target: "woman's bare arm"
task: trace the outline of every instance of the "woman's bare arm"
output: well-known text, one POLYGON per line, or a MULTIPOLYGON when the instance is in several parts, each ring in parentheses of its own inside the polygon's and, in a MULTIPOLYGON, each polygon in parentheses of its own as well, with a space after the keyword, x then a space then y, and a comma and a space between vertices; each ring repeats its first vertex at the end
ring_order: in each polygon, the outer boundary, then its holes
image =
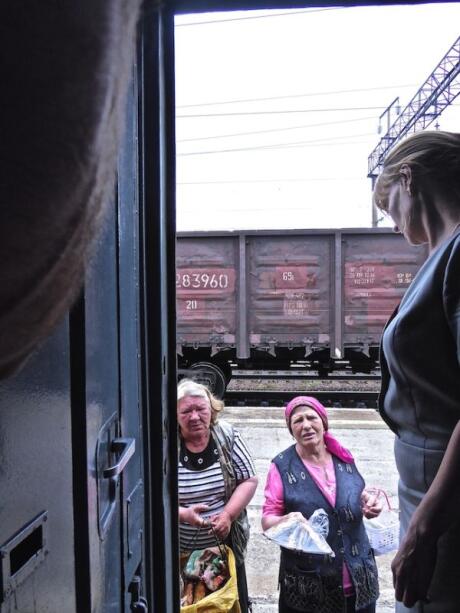
POLYGON ((253 497, 257 488, 258 482, 258 477, 253 476, 238 484, 224 508, 226 512, 230 515, 231 521, 234 521, 239 515, 244 508, 246 508, 253 497))
POLYGON ((253 476, 238 484, 230 498, 221 512, 211 518, 212 525, 218 536, 223 539, 226 538, 230 531, 232 522, 235 521, 242 511, 249 503, 253 497, 257 487, 258 481, 257 477, 253 476))

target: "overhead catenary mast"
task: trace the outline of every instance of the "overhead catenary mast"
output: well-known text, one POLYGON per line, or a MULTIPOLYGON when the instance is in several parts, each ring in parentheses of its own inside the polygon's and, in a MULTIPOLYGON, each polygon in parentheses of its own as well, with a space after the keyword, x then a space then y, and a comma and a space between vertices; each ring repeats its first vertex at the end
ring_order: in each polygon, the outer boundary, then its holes
MULTIPOLYGON (((372 188, 381 169, 385 159, 391 147, 405 136, 411 133, 424 129, 429 125, 442 113, 445 108, 451 104, 460 93, 460 36, 454 43, 408 104, 388 129, 368 158, 368 177, 372 179, 372 188)), ((375 212, 373 209, 373 226, 377 225, 375 212)))

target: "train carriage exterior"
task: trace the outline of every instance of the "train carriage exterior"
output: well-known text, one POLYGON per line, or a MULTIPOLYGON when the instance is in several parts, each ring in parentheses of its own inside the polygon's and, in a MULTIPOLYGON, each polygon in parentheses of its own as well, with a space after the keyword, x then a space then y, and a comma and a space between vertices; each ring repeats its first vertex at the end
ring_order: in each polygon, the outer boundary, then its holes
POLYGON ((178 237, 176 255, 177 331, 177 349, 180 368, 205 368, 221 383, 230 379, 232 362, 240 368, 258 368, 285 369, 295 365, 317 370, 324 374, 346 363, 355 372, 370 372, 377 364, 380 337, 385 323, 405 292, 427 255, 425 247, 410 247, 402 236, 383 228, 369 229, 344 229, 199 233, 181 233, 178 237))

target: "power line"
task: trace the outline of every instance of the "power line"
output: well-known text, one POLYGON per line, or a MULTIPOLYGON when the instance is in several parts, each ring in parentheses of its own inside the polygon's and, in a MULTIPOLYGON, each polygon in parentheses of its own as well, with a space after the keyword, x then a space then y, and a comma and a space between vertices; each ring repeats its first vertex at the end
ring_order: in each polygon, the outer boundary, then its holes
POLYGON ((396 85, 376 87, 339 90, 334 90, 322 92, 318 92, 298 94, 293 94, 277 96, 240 99, 236 99, 224 101, 209 102, 186 104, 177 105, 176 108, 186 108, 223 105, 229 104, 276 100, 297 98, 306 97, 312 97, 329 95, 333 95, 371 91, 375 91, 393 89, 401 89, 409 87, 415 87, 417 84, 407 84, 405 85, 396 85))
MULTIPOLYGON (((212 135, 201 137, 193 137, 181 139, 177 139, 176 142, 178 143, 225 138, 235 137, 252 135, 286 131, 327 126, 358 122, 372 120, 376 120, 375 115, 358 118, 328 122, 320 122, 309 124, 304 124, 279 128, 272 128, 261 130, 242 132, 212 135)), ((453 103, 449 106, 455 107, 460 105, 453 103)))
POLYGON ((288 12, 276 13, 271 12, 271 13, 260 15, 250 15, 239 17, 226 18, 196 22, 176 23, 174 27, 183 27, 221 23, 250 20, 271 18, 273 17, 290 16, 300 14, 309 14, 321 12, 326 12, 338 10, 344 7, 332 7, 328 8, 318 9, 292 10, 288 12))
MULTIPOLYGON (((218 214, 232 212, 237 213, 260 212, 265 213, 269 212, 272 213, 277 211, 279 207, 279 203, 275 203, 268 207, 266 205, 259 207, 251 206, 253 207, 244 206, 244 209, 231 207, 219 207, 218 214)), ((282 212, 283 216, 287 211, 302 211, 306 212, 314 206, 314 203, 308 202, 297 207, 295 206, 284 206, 282 212)), ((201 207, 194 204, 194 206, 191 211, 186 209, 184 206, 179 203, 177 208, 181 208, 181 216, 187 216, 189 212, 196 216, 196 210, 200 208, 205 208, 207 211, 208 204, 203 202, 201 207)), ((357 207, 362 208, 369 205, 358 204, 357 207)))
POLYGON ((177 182, 177 185, 209 185, 232 184, 252 184, 275 183, 300 183, 317 182, 328 181, 326 182, 335 181, 350 181, 363 180, 363 176, 357 177, 316 177, 312 178, 262 179, 242 179, 222 180, 200 181, 189 181, 177 182))
MULTIPOLYGON (((363 133, 359 134, 345 134, 333 136, 323 136, 319 138, 312 139, 305 141, 306 140, 298 141, 292 141, 281 143, 271 143, 256 145, 249 146, 248 149, 257 148, 269 148, 276 147, 274 148, 301 144, 329 143, 334 141, 338 141, 351 138, 372 136, 374 133, 363 133)), ((242 148, 245 149, 246 147, 242 148)))
POLYGON ((235 137, 269 133, 303 129, 306 128, 312 128, 349 123, 353 123, 370 120, 375 120, 375 115, 345 120, 341 120, 330 122, 322 122, 292 126, 281 128, 273 128, 262 130, 227 134, 213 135, 202 137, 192 137, 183 139, 179 139, 175 142, 179 143, 195 141, 208 140, 223 138, 235 137))
MULTIPOLYGON (((258 150, 277 150, 287 148, 306 147, 331 146, 331 145, 335 147, 344 145, 361 144, 366 143, 366 140, 354 141, 353 140, 343 143, 331 142, 332 138, 328 140, 318 141, 302 141, 294 143, 289 143, 274 145, 256 146, 243 148, 225 149, 183 153, 178 153, 177 157, 218 154, 258 150)), ((365 133, 367 134, 354 135, 346 138, 354 138, 356 136, 374 136, 374 133, 365 133)), ((340 138, 345 138, 347 137, 337 137, 340 138)))
MULTIPOLYGON (((277 151, 281 149, 298 148, 302 148, 307 147, 311 148, 316 147, 329 147, 333 145, 329 142, 310 144, 308 141, 303 143, 300 142, 293 145, 262 146, 258 147, 236 149, 218 150, 177 154, 177 157, 182 157, 202 155, 208 155, 239 152, 250 151, 277 151)), ((343 143, 333 143, 334 147, 344 146, 360 145, 369 142, 366 140, 359 140, 357 141, 351 141, 343 143)))
POLYGON ((192 114, 176 115, 176 118, 196 118, 219 117, 237 116, 258 115, 288 114, 299 113, 309 113, 332 112, 362 111, 371 110, 381 110, 387 108, 380 106, 372 106, 370 107, 354 107, 332 108, 306 109, 298 109, 274 111, 252 111, 238 112, 216 113, 192 114))

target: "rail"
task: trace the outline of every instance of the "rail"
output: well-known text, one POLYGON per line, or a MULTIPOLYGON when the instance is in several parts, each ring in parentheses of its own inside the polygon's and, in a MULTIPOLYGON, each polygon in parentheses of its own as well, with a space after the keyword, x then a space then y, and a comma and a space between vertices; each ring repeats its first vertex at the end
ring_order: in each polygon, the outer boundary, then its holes
POLYGON ((322 380, 326 381, 335 380, 360 381, 377 381, 381 379, 380 371, 367 374, 333 373, 322 375, 310 371, 302 370, 289 370, 285 371, 273 370, 232 370, 232 379, 246 380, 259 379, 261 380, 272 379, 294 380, 298 379, 311 380, 322 380))
POLYGON ((224 399, 225 403, 229 406, 283 406, 291 399, 297 395, 307 395, 316 397, 324 406, 332 408, 377 408, 378 393, 366 391, 316 391, 308 390, 308 392, 303 391, 255 390, 235 390, 231 391, 227 390, 224 399))

